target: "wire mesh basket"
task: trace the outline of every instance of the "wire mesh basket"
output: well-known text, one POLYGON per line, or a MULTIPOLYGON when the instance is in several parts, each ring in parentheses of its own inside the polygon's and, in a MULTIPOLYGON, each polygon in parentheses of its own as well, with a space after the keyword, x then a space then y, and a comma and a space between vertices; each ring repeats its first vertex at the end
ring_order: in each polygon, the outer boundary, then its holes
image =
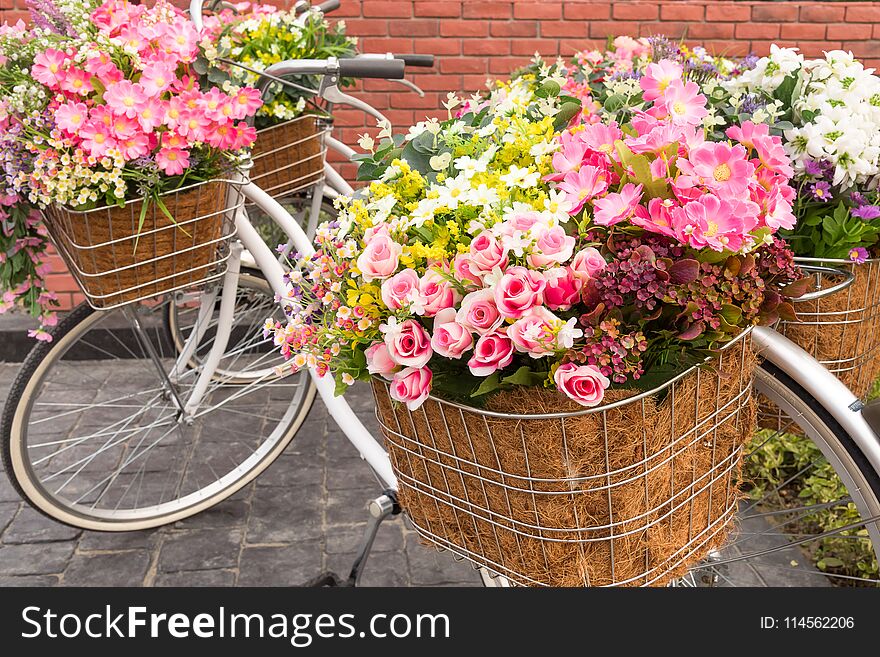
POLYGON ((798 258, 798 264, 806 265, 805 270, 812 275, 814 289, 820 294, 811 295, 805 300, 795 300, 794 305, 799 322, 781 321, 776 329, 803 348, 840 379, 860 398, 866 397, 880 373, 880 260, 875 259, 859 264, 844 260, 825 260, 798 258), (852 281, 849 285, 841 284, 850 277, 852 281), (815 263, 826 269, 811 267, 815 263))
POLYGON ((253 166, 251 173, 251 181, 276 199, 290 195, 308 188, 323 180, 326 151, 325 136, 330 129, 329 120, 312 114, 305 114, 289 121, 258 131, 252 154, 253 166))
POLYGON ((755 362, 747 330, 706 364, 692 368, 651 391, 616 399, 609 393, 602 407, 551 412, 565 405, 557 392, 531 390, 509 406, 500 394, 486 411, 431 397, 415 412, 391 400, 386 381, 374 379, 377 414, 398 481, 401 504, 418 533, 429 543, 451 551, 518 584, 530 586, 658 586, 682 575, 724 542, 738 504, 742 446, 751 436, 756 418, 750 385, 755 362))
POLYGON ((121 206, 109 206, 80 212, 58 204, 51 206, 43 213, 49 234, 90 304, 97 309, 107 309, 204 282, 222 276, 229 253, 228 244, 235 231, 233 219, 236 211, 244 203, 239 184, 223 179, 183 187, 160 197, 174 220, 170 219, 154 202, 149 202, 143 224, 139 226, 144 200, 132 200, 121 206))

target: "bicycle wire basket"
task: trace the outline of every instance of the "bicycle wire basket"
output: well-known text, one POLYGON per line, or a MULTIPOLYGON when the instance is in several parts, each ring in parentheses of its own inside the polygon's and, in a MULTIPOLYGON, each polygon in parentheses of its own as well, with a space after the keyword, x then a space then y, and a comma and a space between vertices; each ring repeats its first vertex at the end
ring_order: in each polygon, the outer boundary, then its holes
POLYGON ((400 502, 417 532, 427 543, 446 549, 515 583, 528 586, 660 586, 684 574, 725 541, 738 504, 742 446, 752 435, 755 419, 751 382, 755 362, 748 329, 705 364, 692 368, 650 391, 624 397, 625 391, 609 394, 602 406, 551 412, 565 405, 557 392, 530 391, 508 404, 501 393, 486 411, 431 397, 415 412, 391 400, 387 381, 374 379, 377 415, 398 481, 400 502))
POLYGON ((225 180, 212 180, 183 187, 160 195, 173 221, 153 202, 149 202, 142 226, 138 227, 144 200, 136 199, 119 206, 109 206, 81 211, 58 205, 51 206, 44 211, 45 222, 50 236, 91 306, 97 309, 109 309, 222 277, 229 254, 228 244, 235 232, 234 215, 244 202, 239 182, 225 180))
POLYGON ((276 199, 292 195, 323 181, 326 150, 325 137, 331 128, 331 119, 307 113, 286 122, 259 130, 252 154, 253 166, 251 173, 251 181, 276 199))

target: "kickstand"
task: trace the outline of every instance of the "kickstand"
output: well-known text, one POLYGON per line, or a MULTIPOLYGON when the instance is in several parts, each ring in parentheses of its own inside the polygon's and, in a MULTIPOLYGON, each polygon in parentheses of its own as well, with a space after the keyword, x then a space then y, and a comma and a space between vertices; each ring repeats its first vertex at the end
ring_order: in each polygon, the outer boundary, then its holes
POLYGON ((334 572, 324 572, 304 584, 305 587, 354 587, 358 585, 378 530, 383 520, 389 516, 400 513, 400 509, 395 492, 389 490, 379 497, 371 501, 368 507, 370 515, 358 552, 347 579, 342 578, 334 572))

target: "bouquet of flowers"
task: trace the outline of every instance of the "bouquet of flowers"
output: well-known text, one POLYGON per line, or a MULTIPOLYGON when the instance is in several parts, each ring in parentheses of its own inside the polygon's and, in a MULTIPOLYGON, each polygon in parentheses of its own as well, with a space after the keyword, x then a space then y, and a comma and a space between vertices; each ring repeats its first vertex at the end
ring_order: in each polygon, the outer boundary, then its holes
POLYGON ((634 111, 631 122, 568 125, 576 112, 556 81, 546 79, 534 93, 523 93, 522 84, 500 85, 485 99, 462 101, 450 94, 448 120, 420 122, 404 137, 382 130, 378 143, 363 139, 362 177, 375 179, 364 195, 342 202, 338 219, 319 228, 316 254, 298 256, 289 278, 287 323, 266 323, 294 370, 308 365, 335 376, 339 393, 358 379, 381 376, 391 381, 391 397, 416 409, 432 391, 444 397, 478 403, 490 392, 524 386, 554 387, 584 407, 600 404, 608 387, 650 387, 714 353, 750 325, 793 316, 787 296, 796 296, 804 286, 777 229, 793 227, 791 169, 780 140, 749 121, 730 128, 722 141, 709 141, 701 124, 708 111, 706 96, 670 62, 659 62, 658 71, 679 73, 664 83, 654 73, 644 76, 646 109, 634 111))
MULTIPOLYGON (((234 61, 247 67, 218 64, 231 78, 223 85, 255 85, 261 72, 271 65, 285 60, 341 58, 355 55, 356 38, 346 36, 346 27, 343 20, 332 25, 322 17, 309 12, 304 21, 293 11, 281 11, 272 6, 244 2, 237 5, 234 11, 228 8, 205 19, 205 35, 202 42, 209 60, 216 62, 220 58, 234 61)), ((265 102, 256 115, 257 128, 265 128, 294 118, 304 113, 314 96, 274 82, 266 91, 265 102)), ((311 89, 317 89, 317 81, 299 78, 291 81, 311 89)))
POLYGON ((174 221, 160 195, 190 184, 214 179, 234 166, 238 154, 255 140, 255 130, 245 122, 262 105, 257 90, 244 86, 220 90, 203 80, 207 69, 196 31, 184 13, 164 0, 150 7, 121 0, 55 3, 48 0, 31 2, 35 30, 21 24, 0 28, 0 149, 4 153, 1 197, 14 226, 3 233, 16 235, 18 263, 32 261, 28 268, 6 261, 2 281, 9 294, 21 296, 21 290, 29 294, 25 303, 51 302, 51 296, 40 291, 45 234, 31 210, 57 204, 84 210, 103 205, 123 205, 130 199, 142 198, 141 223, 151 202, 174 221))
POLYGON ((776 124, 776 129, 782 132, 785 149, 793 164, 798 191, 795 211, 799 219, 797 229, 785 234, 797 255, 841 259, 863 262, 871 255, 876 256, 880 222, 880 206, 876 191, 880 177, 880 79, 847 52, 830 51, 823 58, 807 60, 795 49, 772 46, 770 55, 757 61, 754 68, 724 83, 738 106, 747 110, 768 112, 767 120, 776 124))

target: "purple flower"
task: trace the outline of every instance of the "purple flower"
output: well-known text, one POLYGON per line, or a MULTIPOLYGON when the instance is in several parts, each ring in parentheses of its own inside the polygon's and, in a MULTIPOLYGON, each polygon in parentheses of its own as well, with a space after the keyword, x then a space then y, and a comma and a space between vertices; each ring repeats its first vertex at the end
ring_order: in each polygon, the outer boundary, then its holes
POLYGON ((869 256, 868 252, 865 248, 861 247, 857 247, 850 250, 849 255, 849 259, 853 262, 860 264, 866 262, 869 256))
POLYGON ((861 206, 851 209, 851 214, 864 220, 867 221, 880 217, 880 206, 872 205, 861 205, 861 206))
POLYGON ((869 204, 868 199, 862 194, 858 192, 852 192, 850 196, 851 201, 858 207, 869 204))
POLYGON ((833 172, 833 166, 830 162, 823 160, 811 161, 813 160, 808 160, 805 164, 805 172, 810 176, 822 178, 830 178, 833 172))
POLYGON ((810 186, 810 193, 814 199, 821 201, 826 201, 830 199, 832 195, 831 192, 831 187, 829 183, 824 181, 820 181, 810 186))

